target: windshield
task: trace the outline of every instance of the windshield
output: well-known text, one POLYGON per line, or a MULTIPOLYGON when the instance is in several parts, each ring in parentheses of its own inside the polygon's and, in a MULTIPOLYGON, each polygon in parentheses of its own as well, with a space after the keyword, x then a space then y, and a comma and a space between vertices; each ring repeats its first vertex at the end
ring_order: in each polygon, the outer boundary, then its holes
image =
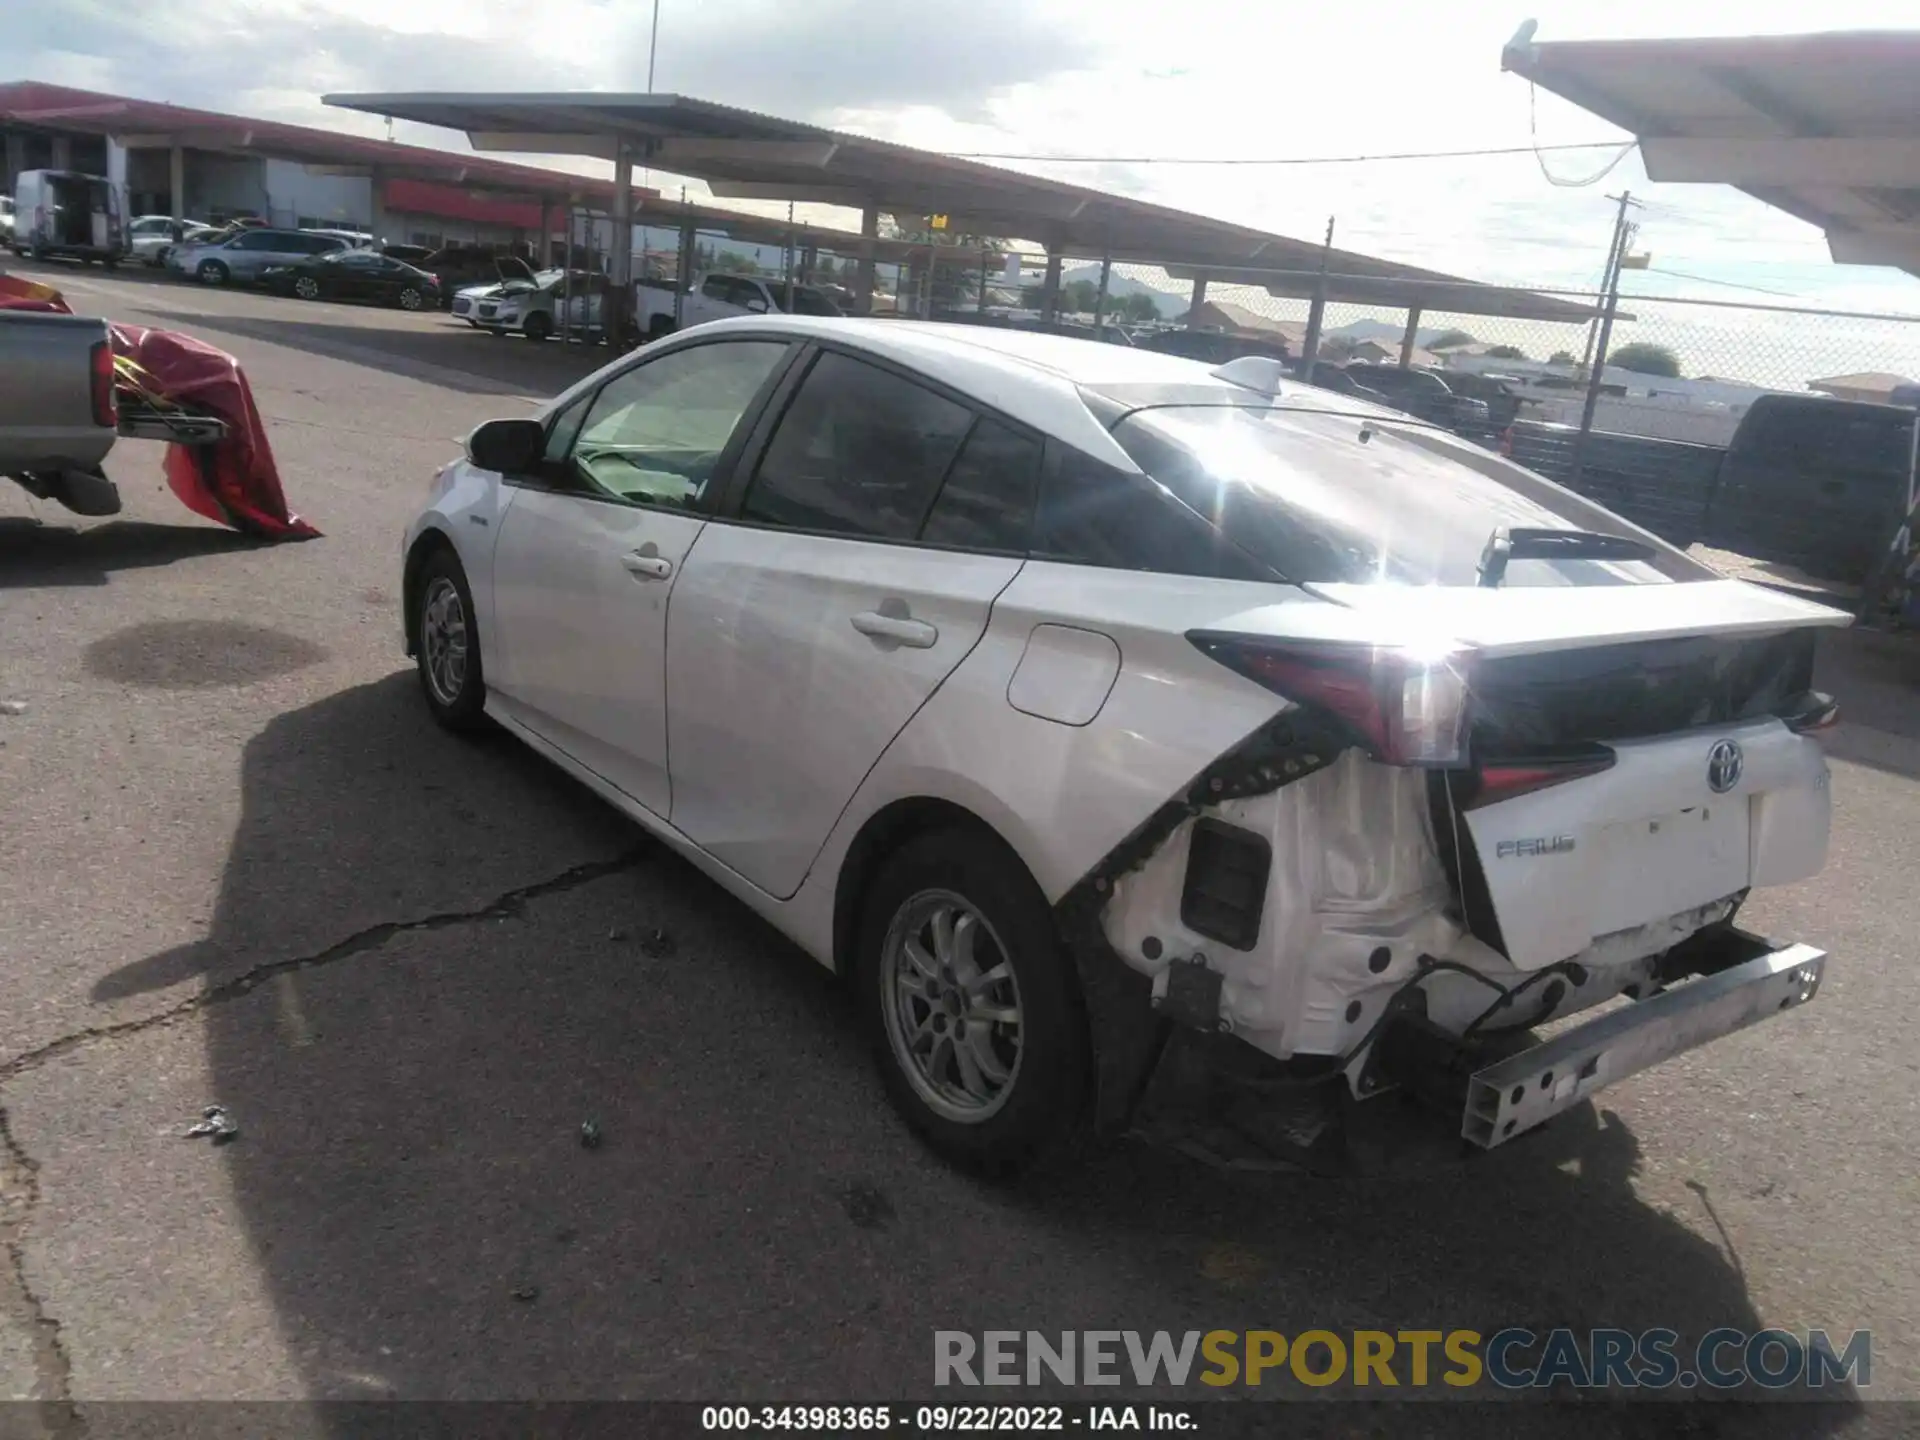
MULTIPOLYGON (((1483 551, 1496 528, 1574 529, 1646 539, 1610 513, 1490 454, 1441 435, 1355 414, 1310 413, 1300 409, 1178 406, 1134 411, 1112 433, 1136 464, 1257 563, 1291 582, 1476 585, 1483 551)), ((1658 583, 1701 573, 1685 556, 1657 544, 1653 560, 1515 559, 1506 572, 1505 587, 1658 583)))

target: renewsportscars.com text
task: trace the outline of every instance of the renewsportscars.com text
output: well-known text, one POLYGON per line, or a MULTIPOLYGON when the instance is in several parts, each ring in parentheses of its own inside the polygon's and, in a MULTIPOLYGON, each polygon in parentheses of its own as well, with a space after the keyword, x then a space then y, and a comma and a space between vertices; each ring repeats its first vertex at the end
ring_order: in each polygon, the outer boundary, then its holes
POLYGON ((1672 1329, 1556 1329, 1540 1333, 1515 1326, 1484 1335, 1474 1330, 1236 1331, 935 1331, 934 1378, 936 1386, 1206 1386, 1214 1388, 1276 1386, 1395 1388, 1447 1387, 1656 1389, 1821 1388, 1871 1384, 1871 1334, 1855 1330, 1837 1342, 1821 1331, 1711 1329, 1690 1346, 1672 1329))

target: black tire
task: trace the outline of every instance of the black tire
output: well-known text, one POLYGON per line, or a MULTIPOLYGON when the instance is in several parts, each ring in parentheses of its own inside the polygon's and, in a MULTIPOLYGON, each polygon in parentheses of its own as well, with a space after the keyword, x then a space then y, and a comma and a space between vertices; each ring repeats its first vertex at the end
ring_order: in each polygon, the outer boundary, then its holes
POLYGON ((319 301, 322 297, 322 290, 319 282, 316 278, 308 276, 297 276, 292 285, 292 292, 295 297, 307 301, 319 301))
POLYGON ((527 339, 538 342, 543 341, 550 337, 553 328, 551 319, 544 311, 536 311, 528 316, 523 324, 523 331, 527 339))
POLYGON ((484 675, 471 593, 459 559, 444 545, 423 558, 410 593, 414 613, 411 618, 417 671, 429 710, 440 725, 455 732, 472 733, 486 728, 484 675), (465 660, 456 683, 447 674, 436 672, 432 649, 436 639, 431 630, 449 617, 434 614, 435 607, 445 602, 447 585, 451 586, 465 640, 465 660))
MULTIPOLYGON (((990 1174, 1012 1174, 1056 1150, 1072 1135, 1082 1115, 1089 1072, 1089 1040, 1072 961, 1065 953, 1044 896, 1021 862, 992 836, 957 828, 924 833, 907 842, 884 865, 864 897, 853 967, 856 1001, 891 1100, 911 1127, 948 1160, 990 1174), (995 951, 1012 972, 1013 991, 1000 987, 975 998, 1004 1012, 1010 1003, 1018 1017, 1018 1053, 999 1098, 977 1118, 957 1118, 951 1097, 942 1105, 925 1092, 938 1088, 928 1069, 901 1055, 908 1015, 925 1010, 918 1034, 932 1042, 930 1068, 950 1069, 961 1085, 957 1054, 966 1023, 981 1024, 950 970, 937 1002, 902 994, 889 957, 895 924, 920 937, 923 954, 934 935, 914 920, 924 906, 942 904, 941 895, 959 898, 987 927, 974 941, 979 970, 998 969, 995 951), (946 1064, 928 1027, 937 1025, 947 1042, 946 1064)), ((984 1045, 1006 1065, 1007 1025, 990 1022, 984 1045)), ((973 1054, 978 1055, 981 1036, 975 1031, 973 1054)))
POLYGON ((416 312, 424 308, 424 296, 420 290, 411 286, 402 289, 396 298, 398 307, 411 312, 416 312))
POLYGON ((670 316, 656 315, 651 320, 645 337, 649 343, 666 337, 675 332, 675 323, 670 316))
POLYGON ((230 271, 224 263, 216 260, 209 259, 201 262, 195 272, 196 277, 202 284, 217 285, 226 285, 230 279, 230 271))

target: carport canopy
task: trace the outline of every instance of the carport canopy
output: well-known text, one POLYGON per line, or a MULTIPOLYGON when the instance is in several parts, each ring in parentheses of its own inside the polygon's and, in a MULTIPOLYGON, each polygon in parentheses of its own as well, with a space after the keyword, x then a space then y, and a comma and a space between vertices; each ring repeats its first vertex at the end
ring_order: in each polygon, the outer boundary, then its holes
POLYGON ((1822 229, 1836 262, 1896 266, 1920 277, 1920 31, 1847 32, 1713 39, 1535 42, 1529 21, 1503 51, 1503 67, 1636 135, 1648 177, 1659 182, 1724 182, 1822 229))
POLYGON ((326 95, 327 104, 463 131, 477 151, 584 155, 703 179, 719 198, 823 203, 861 210, 865 237, 877 235, 877 215, 944 216, 951 231, 1039 242, 1049 250, 1051 278, 1062 256, 1155 264, 1175 275, 1262 286, 1277 296, 1312 296, 1384 306, 1558 321, 1587 320, 1592 308, 1529 292, 1488 285, 1348 252, 1077 185, 678 95, 583 93, 443 93, 326 95))

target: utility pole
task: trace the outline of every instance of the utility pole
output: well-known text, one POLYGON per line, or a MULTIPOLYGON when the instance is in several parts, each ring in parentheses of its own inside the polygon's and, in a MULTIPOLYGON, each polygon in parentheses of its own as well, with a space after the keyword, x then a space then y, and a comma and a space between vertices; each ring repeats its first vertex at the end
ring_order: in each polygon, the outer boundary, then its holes
POLYGON ((1312 383, 1327 297, 1327 278, 1336 217, 1329 216, 1320 260, 1314 295, 1311 302, 1300 362, 1299 375, 1307 383, 1312 383))
POLYGON ((1572 479, 1576 482, 1580 479, 1587 439, 1593 427, 1612 327, 1618 305, 1620 277, 1628 246, 1637 227, 1628 221, 1629 208, 1638 208, 1628 192, 1624 191, 1616 198, 1618 205, 1615 225, 1604 275, 1602 309, 1596 336, 1590 333, 1587 361, 1588 381, 1580 428, 1575 441, 1572 479))

